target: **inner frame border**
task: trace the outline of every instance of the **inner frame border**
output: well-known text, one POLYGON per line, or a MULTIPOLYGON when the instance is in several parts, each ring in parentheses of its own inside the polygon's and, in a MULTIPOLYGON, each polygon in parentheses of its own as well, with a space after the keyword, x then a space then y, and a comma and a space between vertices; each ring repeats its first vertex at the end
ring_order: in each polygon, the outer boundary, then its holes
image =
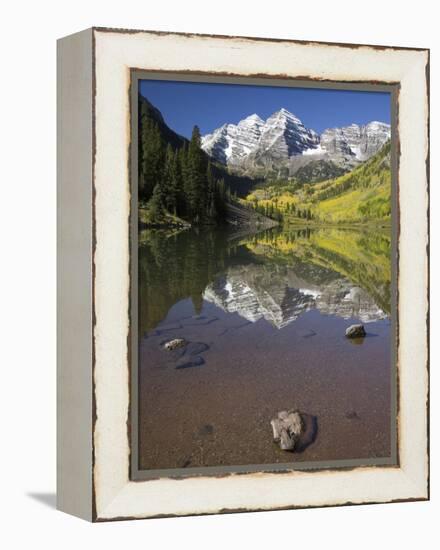
POLYGON ((214 477, 260 472, 281 474, 299 470, 315 471, 328 470, 351 470, 361 467, 399 467, 399 434, 398 425, 399 403, 399 376, 398 353, 399 340, 398 319, 398 287, 400 216, 398 178, 400 145, 398 127, 398 103, 400 84, 396 82, 371 82, 320 80, 305 77, 295 78, 291 77, 279 78, 268 76, 248 77, 237 74, 227 74, 192 71, 176 72, 130 68, 129 105, 128 123, 130 132, 129 153, 130 208, 129 231, 130 240, 129 247, 130 252, 129 269, 130 282, 129 297, 129 324, 128 347, 129 379, 129 414, 127 426, 130 452, 129 463, 129 480, 134 481, 143 481, 163 478, 182 479, 201 476, 214 477), (391 108, 391 176, 392 186, 391 203, 391 337, 391 452, 390 457, 325 461, 313 461, 260 464, 143 470, 139 468, 139 388, 138 349, 139 338, 138 325, 138 108, 139 80, 154 80, 244 85, 343 90, 367 92, 385 92, 390 94, 391 108))

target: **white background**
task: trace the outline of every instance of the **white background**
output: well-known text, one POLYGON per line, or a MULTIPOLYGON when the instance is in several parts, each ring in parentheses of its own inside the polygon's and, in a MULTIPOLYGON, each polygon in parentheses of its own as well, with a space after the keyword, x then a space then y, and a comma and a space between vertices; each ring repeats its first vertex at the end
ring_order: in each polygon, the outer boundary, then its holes
POLYGON ((129 548, 133 545, 151 548, 305 548, 347 549, 428 548, 438 547, 440 518, 438 419, 439 357, 435 331, 439 296, 435 282, 439 279, 437 244, 440 217, 436 214, 439 194, 438 178, 439 82, 439 30, 435 2, 427 0, 412 2, 373 0, 366 2, 339 0, 286 1, 192 0, 132 1, 42 0, 2 4, 0 114, 1 255, 0 284, 1 449, 0 542, 3 548, 71 548, 88 547, 129 548), (431 306, 434 325, 431 364, 431 476, 432 502, 427 502, 142 521, 119 522, 93 525, 55 511, 55 335, 56 151, 55 118, 56 102, 55 39, 94 25, 99 26, 393 45, 431 48, 431 119, 432 283, 431 306))

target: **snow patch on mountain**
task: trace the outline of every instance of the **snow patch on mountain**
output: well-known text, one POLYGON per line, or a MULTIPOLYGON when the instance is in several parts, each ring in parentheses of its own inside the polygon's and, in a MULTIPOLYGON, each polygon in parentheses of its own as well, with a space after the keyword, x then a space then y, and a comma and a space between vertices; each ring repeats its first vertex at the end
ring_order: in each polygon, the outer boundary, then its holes
POLYGON ((315 147, 306 149, 305 149, 302 154, 305 155, 322 155, 326 153, 325 148, 324 150, 321 146, 321 144, 320 144, 315 147))

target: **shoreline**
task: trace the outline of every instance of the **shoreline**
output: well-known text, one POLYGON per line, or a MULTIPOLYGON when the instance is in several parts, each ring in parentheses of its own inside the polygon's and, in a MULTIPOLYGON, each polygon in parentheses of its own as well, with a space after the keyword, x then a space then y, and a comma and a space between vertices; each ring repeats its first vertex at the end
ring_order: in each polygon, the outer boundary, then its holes
POLYGON ((216 224, 208 223, 196 224, 192 224, 188 222, 184 223, 153 223, 155 224, 139 222, 139 230, 164 229, 191 229, 211 227, 226 227, 249 228, 256 228, 261 230, 279 227, 284 229, 295 228, 328 228, 351 229, 373 228, 388 229, 392 229, 392 223, 353 222, 341 223, 332 223, 328 222, 322 223, 313 222, 291 223, 283 224, 273 220, 274 224, 267 225, 263 223, 259 224, 236 224, 232 223, 216 224))

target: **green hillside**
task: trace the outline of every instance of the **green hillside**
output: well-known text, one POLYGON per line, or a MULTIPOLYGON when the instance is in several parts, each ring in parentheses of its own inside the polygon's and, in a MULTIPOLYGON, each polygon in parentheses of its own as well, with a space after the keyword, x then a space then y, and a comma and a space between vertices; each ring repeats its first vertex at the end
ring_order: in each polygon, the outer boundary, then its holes
POLYGON ((390 143, 387 143, 375 156, 351 172, 340 177, 318 184, 312 188, 312 192, 309 197, 312 209, 317 219, 328 222, 355 222, 385 220, 389 220, 391 213, 391 181, 390 158, 390 143))
POLYGON ((326 160, 315 160, 299 168, 294 174, 294 181, 300 184, 309 183, 315 183, 341 176, 347 172, 347 169, 343 168, 332 161, 326 160))
POLYGON ((282 214, 285 224, 338 223, 388 223, 391 215, 391 180, 390 157, 390 141, 377 154, 350 172, 334 178, 318 183, 306 183, 300 186, 292 182, 286 181, 256 189, 246 197, 246 202, 250 203, 260 211, 274 208, 282 214))

